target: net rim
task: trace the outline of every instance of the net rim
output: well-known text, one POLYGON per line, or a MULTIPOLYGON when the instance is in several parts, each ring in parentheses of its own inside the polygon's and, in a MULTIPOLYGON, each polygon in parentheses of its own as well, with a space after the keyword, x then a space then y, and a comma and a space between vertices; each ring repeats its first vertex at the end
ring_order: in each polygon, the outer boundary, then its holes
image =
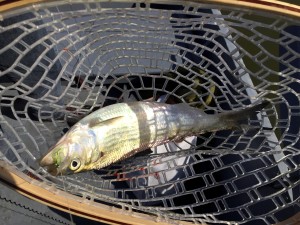
MULTIPOLYGON (((178 222, 170 219, 159 218, 152 216, 136 212, 128 211, 107 206, 98 202, 97 205, 89 204, 84 204, 80 198, 61 190, 45 188, 44 184, 17 171, 14 167, 3 161, 0 161, 0 181, 2 181, 10 188, 14 189, 19 193, 33 200, 57 209, 79 216, 99 222, 104 222, 108 224, 117 224, 124 225, 128 224, 137 225, 154 225, 159 224, 163 225, 174 224, 178 224, 178 222), (57 191, 63 193, 63 195, 56 196, 57 191)), ((297 225, 300 220, 300 212, 288 219, 276 224, 277 225, 283 225, 288 224, 293 225, 297 225)), ((179 225, 188 225, 193 223, 185 221, 180 221, 179 225)))
MULTIPOLYGON (((6 185, 21 194, 33 200, 57 209, 79 216, 96 221, 103 222, 107 224, 117 224, 124 225, 128 224, 137 225, 154 225, 158 223, 163 225, 174 224, 177 222, 170 219, 159 218, 149 215, 131 211, 128 209, 119 209, 99 203, 95 206, 93 203, 89 204, 84 203, 81 198, 70 194, 64 191, 49 187, 46 188, 46 184, 32 178, 24 176, 21 172, 17 171, 14 167, 3 161, 0 161, 0 181, 2 180, 6 185)), ((188 222, 180 221, 180 224, 185 225, 192 224, 188 222)))
MULTIPOLYGON (((284 2, 280 2, 276 0, 183 0, 158 0, 160 1, 152 0, 110 0, 110 2, 123 2, 130 3, 128 2, 137 3, 162 3, 160 4, 169 3, 180 4, 184 3, 186 6, 190 3, 209 4, 213 5, 214 4, 222 5, 226 6, 241 7, 245 9, 253 9, 259 10, 266 11, 287 16, 295 17, 300 18, 300 5, 293 4, 284 2)), ((105 2, 105 0, 91 0, 85 1, 79 0, 65 1, 49 0, 51 1, 43 0, 18 0, 14 1, 0 1, 0 22, 5 18, 10 17, 12 13, 14 14, 18 14, 19 10, 21 11, 27 8, 26 10, 36 10, 43 6, 50 5, 68 4, 79 3, 86 3, 84 4, 95 2, 105 2)))

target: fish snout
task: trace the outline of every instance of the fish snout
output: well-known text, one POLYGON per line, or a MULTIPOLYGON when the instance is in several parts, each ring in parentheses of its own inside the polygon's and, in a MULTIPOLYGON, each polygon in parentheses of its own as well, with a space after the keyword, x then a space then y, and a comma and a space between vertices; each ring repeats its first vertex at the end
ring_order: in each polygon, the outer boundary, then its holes
POLYGON ((47 166, 54 165, 54 160, 51 154, 48 153, 48 154, 43 157, 39 160, 39 165, 43 167, 47 166))
POLYGON ((56 176, 60 174, 67 164, 68 161, 66 161, 68 153, 68 146, 65 142, 61 142, 60 140, 59 144, 54 145, 54 146, 47 151, 49 152, 45 154, 39 161, 39 165, 45 169, 51 174, 56 176))
POLYGON ((49 153, 43 157, 39 160, 39 165, 45 169, 47 170, 47 172, 54 176, 57 176, 59 172, 58 171, 57 166, 55 164, 54 160, 52 156, 52 154, 49 154, 49 153))

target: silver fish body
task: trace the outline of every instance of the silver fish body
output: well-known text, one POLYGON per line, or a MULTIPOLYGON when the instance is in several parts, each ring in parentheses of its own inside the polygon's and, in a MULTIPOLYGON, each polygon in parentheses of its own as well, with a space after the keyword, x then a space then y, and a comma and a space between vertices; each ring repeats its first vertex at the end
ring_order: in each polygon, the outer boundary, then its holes
POLYGON ((81 120, 70 129, 54 147, 50 149, 49 153, 42 158, 40 165, 48 167, 48 171, 55 175, 61 174, 78 172, 86 170, 99 169, 126 158, 146 149, 157 146, 170 141, 178 141, 190 136, 214 131, 239 127, 240 121, 257 111, 265 107, 266 103, 264 103, 238 111, 234 111, 211 115, 209 115, 199 109, 191 107, 184 103, 180 104, 172 105, 154 102, 132 102, 130 103, 119 103, 102 108, 92 113, 81 120))

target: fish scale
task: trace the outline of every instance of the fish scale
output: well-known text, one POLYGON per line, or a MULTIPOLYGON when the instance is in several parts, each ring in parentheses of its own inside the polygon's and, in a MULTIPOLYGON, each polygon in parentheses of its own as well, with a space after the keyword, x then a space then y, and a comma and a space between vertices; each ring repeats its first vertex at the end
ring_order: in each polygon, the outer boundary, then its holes
POLYGON ((240 128, 242 121, 266 106, 269 102, 264 102, 254 106, 235 111, 231 111, 209 115, 200 109, 191 107, 185 103, 172 105, 163 103, 151 102, 132 102, 128 103, 120 103, 102 108, 92 113, 84 118, 72 127, 58 143, 44 156, 40 162, 41 166, 47 166, 49 172, 55 175, 59 174, 80 172, 86 170, 98 169, 102 168, 129 157, 139 152, 159 145, 171 141, 179 141, 189 136, 225 129, 240 128))

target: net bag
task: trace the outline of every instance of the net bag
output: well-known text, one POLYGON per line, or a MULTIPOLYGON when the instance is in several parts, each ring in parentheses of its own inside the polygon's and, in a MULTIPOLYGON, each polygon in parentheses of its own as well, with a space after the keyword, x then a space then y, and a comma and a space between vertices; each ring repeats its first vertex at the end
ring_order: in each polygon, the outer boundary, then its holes
POLYGON ((275 224, 292 218, 296 225, 299 217, 300 121, 299 93, 300 89, 300 7, 273 1, 263 1, 259 4, 251 3, 210 1, 40 1, 36 3, 21 3, 19 7, 0 9, 0 177, 20 192, 36 200, 68 212, 108 223, 120 223, 126 221, 132 224, 166 223, 225 224, 275 224), (171 142, 151 149, 102 169, 77 174, 54 177, 39 165, 37 160, 67 132, 69 128, 86 115, 102 107, 117 103, 143 100, 164 102, 171 104, 184 102, 209 114, 241 109, 266 99, 270 104, 259 113, 248 119, 247 123, 251 129, 220 131, 186 138, 181 142, 171 142))

